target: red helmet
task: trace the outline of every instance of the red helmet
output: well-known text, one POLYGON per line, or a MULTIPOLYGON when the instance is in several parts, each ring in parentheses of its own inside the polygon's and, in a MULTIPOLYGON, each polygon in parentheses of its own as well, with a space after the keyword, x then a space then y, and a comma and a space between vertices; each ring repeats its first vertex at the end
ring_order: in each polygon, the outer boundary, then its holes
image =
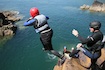
POLYGON ((30 15, 33 17, 37 16, 38 14, 39 16, 39 10, 38 9, 34 7, 35 8, 31 8, 30 11, 30 15))

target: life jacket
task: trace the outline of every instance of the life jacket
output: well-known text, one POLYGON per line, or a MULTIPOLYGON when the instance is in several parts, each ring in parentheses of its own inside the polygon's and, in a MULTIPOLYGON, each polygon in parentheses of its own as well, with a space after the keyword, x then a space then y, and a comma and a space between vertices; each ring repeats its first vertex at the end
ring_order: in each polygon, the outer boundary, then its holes
POLYGON ((93 52, 97 52, 103 48, 105 43, 105 36, 104 36, 102 41, 100 40, 97 42, 95 42, 97 43, 93 45, 91 49, 92 49, 93 52))
POLYGON ((47 22, 47 20, 46 16, 45 16, 41 14, 41 15, 36 16, 35 19, 37 20, 35 29, 36 33, 40 32, 38 33, 44 33, 51 30, 47 22))
POLYGON ((97 43, 93 45, 91 49, 90 47, 89 50, 93 56, 92 56, 87 53, 84 53, 90 56, 90 58, 94 60, 94 59, 98 59, 101 55, 101 50, 104 46, 105 42, 105 37, 104 35, 102 42, 101 40, 97 42, 95 42, 97 43))
POLYGON ((101 40, 97 42, 92 46, 93 47, 89 49, 93 52, 94 52, 94 53, 99 51, 100 50, 101 50, 102 44, 101 46, 102 42, 101 40), (99 49, 99 48, 100 48, 101 49, 99 49))

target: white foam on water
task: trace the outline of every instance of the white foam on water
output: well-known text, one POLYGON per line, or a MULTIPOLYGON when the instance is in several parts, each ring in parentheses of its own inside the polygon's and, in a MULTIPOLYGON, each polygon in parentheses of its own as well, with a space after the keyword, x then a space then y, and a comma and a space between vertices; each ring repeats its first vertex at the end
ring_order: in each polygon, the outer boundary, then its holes
POLYGON ((52 54, 48 53, 47 52, 48 58, 52 60, 56 58, 56 56, 52 54))

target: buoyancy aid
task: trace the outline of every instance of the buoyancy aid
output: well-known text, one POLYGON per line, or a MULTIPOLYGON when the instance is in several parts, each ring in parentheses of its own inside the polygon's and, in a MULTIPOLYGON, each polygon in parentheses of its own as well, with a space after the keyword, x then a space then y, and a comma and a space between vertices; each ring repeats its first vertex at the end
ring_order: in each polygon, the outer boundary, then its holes
POLYGON ((93 46, 91 49, 91 51, 89 47, 89 49, 91 53, 93 55, 89 55, 88 53, 85 53, 89 56, 92 56, 89 58, 94 59, 99 58, 101 55, 101 50, 104 46, 105 42, 105 37, 104 35, 102 42, 101 40, 99 41, 95 44, 93 46))
POLYGON ((36 16, 35 19, 38 21, 35 23, 36 25, 35 29, 36 33, 40 32, 38 33, 43 33, 51 30, 47 22, 47 20, 46 16, 45 16, 41 14, 41 15, 36 16))
POLYGON ((91 49, 95 52, 99 51, 100 50, 104 47, 105 41, 105 34, 102 41, 100 39, 97 43, 96 41, 96 45, 95 43, 92 48, 89 49, 91 49))
POLYGON ((101 50, 104 46, 105 42, 105 36, 104 34, 103 40, 98 43, 100 45, 94 49, 96 49, 96 51, 97 51, 101 50))

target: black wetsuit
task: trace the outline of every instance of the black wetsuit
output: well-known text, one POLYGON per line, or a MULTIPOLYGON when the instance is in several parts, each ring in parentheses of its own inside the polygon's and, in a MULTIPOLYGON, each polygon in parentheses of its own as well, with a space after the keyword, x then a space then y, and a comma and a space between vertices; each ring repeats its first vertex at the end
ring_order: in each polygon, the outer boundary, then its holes
MULTIPOLYGON (((53 50, 52 43, 51 39, 52 41, 53 31, 51 28, 51 30, 45 33, 40 33, 41 36, 40 39, 44 47, 44 50, 53 50)), ((48 29, 50 29, 49 27, 48 29)))
POLYGON ((86 38, 84 38, 79 35, 78 38, 81 42, 82 44, 86 44, 89 50, 92 51, 96 49, 96 47, 100 45, 101 44, 95 45, 95 44, 100 41, 102 41, 103 37, 103 35, 101 31, 100 30, 96 32, 95 32, 90 36, 86 38))

